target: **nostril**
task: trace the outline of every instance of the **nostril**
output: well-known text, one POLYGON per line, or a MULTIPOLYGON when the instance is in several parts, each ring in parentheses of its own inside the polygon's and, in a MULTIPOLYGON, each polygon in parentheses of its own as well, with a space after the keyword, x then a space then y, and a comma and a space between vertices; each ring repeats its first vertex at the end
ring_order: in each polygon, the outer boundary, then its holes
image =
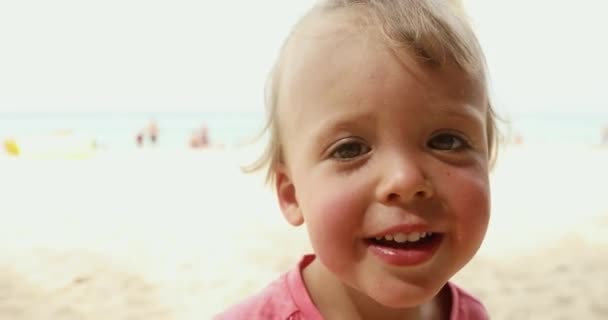
POLYGON ((387 198, 387 199, 389 202, 398 201, 400 197, 398 194, 394 193, 390 193, 387 198))
POLYGON ((426 191, 418 191, 417 193, 416 191, 415 197, 418 198, 423 199, 427 198, 428 195, 426 191))
MULTIPOLYGON (((422 190, 417 192, 413 195, 412 199, 418 199, 423 200, 428 198, 430 194, 426 191, 422 191, 422 190)), ((387 198, 388 203, 389 202, 397 202, 403 200, 401 196, 397 193, 390 193, 387 198)))

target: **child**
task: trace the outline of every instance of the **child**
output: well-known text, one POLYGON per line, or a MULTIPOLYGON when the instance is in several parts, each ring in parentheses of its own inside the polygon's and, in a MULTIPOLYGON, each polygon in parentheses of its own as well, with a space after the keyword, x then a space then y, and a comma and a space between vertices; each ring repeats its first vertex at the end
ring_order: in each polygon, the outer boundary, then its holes
POLYGON ((270 146, 257 167, 268 165, 268 177, 274 183, 283 215, 294 226, 306 224, 314 254, 305 256, 297 266, 254 296, 218 315, 215 319, 470 319, 487 319, 487 313, 479 301, 449 281, 476 253, 484 237, 489 218, 490 205, 488 173, 495 149, 495 117, 489 103, 483 54, 459 6, 446 0, 362 1, 333 0, 320 3, 297 24, 283 48, 272 77, 269 105, 270 146))

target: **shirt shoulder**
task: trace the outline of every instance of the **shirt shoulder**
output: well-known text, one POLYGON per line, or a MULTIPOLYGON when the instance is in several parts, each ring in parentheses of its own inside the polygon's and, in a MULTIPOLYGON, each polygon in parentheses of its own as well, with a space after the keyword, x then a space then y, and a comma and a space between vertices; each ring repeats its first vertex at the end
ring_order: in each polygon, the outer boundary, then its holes
POLYGON ((488 313, 482 302, 466 291, 452 283, 448 283, 452 293, 452 303, 451 320, 485 320, 489 319, 488 313))
POLYGON ((292 298, 286 280, 288 272, 271 283, 261 291, 224 311, 213 318, 215 320, 238 320, 242 319, 253 320, 285 320, 298 319, 293 315, 297 312, 297 308, 292 298))

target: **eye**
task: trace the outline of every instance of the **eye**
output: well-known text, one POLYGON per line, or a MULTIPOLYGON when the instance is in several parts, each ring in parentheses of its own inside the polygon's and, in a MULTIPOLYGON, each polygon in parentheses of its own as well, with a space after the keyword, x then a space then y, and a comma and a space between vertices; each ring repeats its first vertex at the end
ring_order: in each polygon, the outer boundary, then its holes
POLYGON ((447 151, 456 151, 468 148, 470 144, 466 140, 454 134, 450 133, 441 133, 433 137, 427 142, 427 146, 434 150, 447 151))
POLYGON ((345 161, 351 160, 358 157, 363 155, 371 151, 371 148, 365 144, 359 141, 354 141, 350 140, 340 144, 336 147, 334 149, 331 153, 331 157, 338 160, 345 161))

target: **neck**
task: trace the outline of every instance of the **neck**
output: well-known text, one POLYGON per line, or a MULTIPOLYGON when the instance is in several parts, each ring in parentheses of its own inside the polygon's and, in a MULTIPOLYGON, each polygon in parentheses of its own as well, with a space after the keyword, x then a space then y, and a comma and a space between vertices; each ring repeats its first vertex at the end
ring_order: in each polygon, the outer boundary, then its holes
POLYGON ((367 319, 391 320, 447 319, 449 314, 450 294, 448 288, 444 288, 436 297, 421 305, 410 308, 392 308, 384 306, 367 296, 343 283, 324 267, 317 258, 303 270, 303 276, 304 282, 313 302, 326 320, 340 319, 369 320, 367 319))

